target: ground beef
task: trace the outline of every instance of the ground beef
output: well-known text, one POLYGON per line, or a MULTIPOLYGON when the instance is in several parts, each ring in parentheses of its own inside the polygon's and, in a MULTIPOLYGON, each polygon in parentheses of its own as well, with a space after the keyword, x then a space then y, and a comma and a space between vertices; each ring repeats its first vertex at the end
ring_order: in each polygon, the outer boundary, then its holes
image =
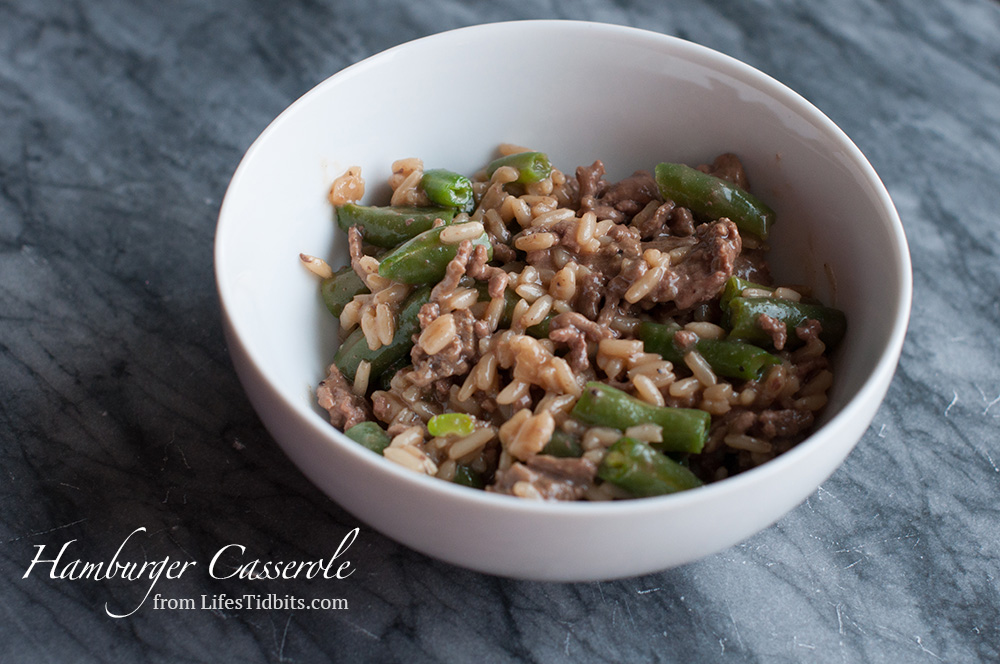
POLYGON ((661 200, 658 187, 652 175, 646 171, 637 171, 627 178, 612 184, 607 183, 603 178, 605 171, 603 163, 599 160, 588 167, 579 167, 576 172, 579 192, 579 215, 589 211, 594 212, 599 220, 610 219, 618 223, 627 222, 650 202, 661 200))
POLYGON ((506 263, 515 261, 517 257, 516 251, 508 245, 502 242, 496 241, 492 241, 493 254, 496 261, 500 263, 506 263))
POLYGON ((653 239, 663 234, 669 234, 668 223, 676 206, 672 200, 658 204, 652 213, 645 213, 641 215, 636 215, 632 220, 632 225, 639 233, 642 238, 648 240, 653 239))
POLYGON ((659 188, 652 174, 647 171, 641 170, 635 172, 630 176, 609 186, 603 195, 599 199, 602 204, 612 207, 632 217, 650 202, 660 200, 659 188))
POLYGON ((772 283, 769 269, 766 261, 765 254, 762 250, 744 248, 736 260, 733 274, 737 277, 757 284, 768 285, 772 283))
POLYGON ((579 500, 593 484, 597 469, 596 463, 584 458, 559 458, 546 455, 536 455, 524 463, 516 462, 506 470, 497 472, 495 482, 487 489, 497 493, 513 495, 513 486, 519 482, 528 482, 544 500, 579 500))
POLYGON ((622 224, 614 224, 608 230, 607 235, 611 240, 610 246, 614 247, 616 253, 623 258, 638 258, 641 254, 641 237, 637 230, 629 226, 622 224))
POLYGON ((654 240, 661 237, 688 237, 695 234, 695 225, 693 216, 688 208, 678 207, 672 200, 660 204, 651 215, 643 219, 638 215, 632 220, 632 224, 640 233, 645 240, 654 240))
POLYGON ((402 415, 394 420, 387 428, 387 433, 390 437, 394 437, 414 426, 424 425, 424 423, 420 416, 410 409, 406 409, 402 415))
MULTIPOLYGON (((417 386, 426 387, 439 380, 467 373, 475 363, 478 356, 478 340, 489 335, 489 329, 468 310, 456 310, 451 313, 455 321, 456 335, 440 352, 431 355, 422 349, 419 344, 414 345, 411 354, 413 365, 413 371, 410 375, 410 381, 417 386)), ((436 303, 429 302, 422 307, 418 316, 422 329, 439 315, 439 309, 436 303)))
POLYGON ((633 175, 609 186, 601 195, 591 201, 592 209, 599 219, 612 219, 618 223, 627 222, 650 202, 660 200, 658 187, 652 175, 645 171, 636 171, 633 175))
POLYGON ((387 433, 393 437, 413 426, 423 424, 421 418, 411 409, 404 407, 397 411, 398 405, 389 399, 386 392, 377 391, 372 394, 373 413, 378 420, 387 424, 387 433))
POLYGON ((394 402, 390 400, 386 392, 380 391, 375 391, 372 396, 373 411, 376 418, 383 422, 388 423, 392 421, 394 414, 394 402))
POLYGON ((773 345, 776 350, 780 350, 784 349, 787 339, 787 327, 785 323, 779 319, 774 318, 765 314, 760 314, 758 318, 758 324, 764 332, 770 335, 773 345))
POLYGON ((605 170, 601 160, 596 160, 590 167, 579 166, 576 170, 576 177, 578 184, 578 195, 581 213, 593 207, 595 199, 603 193, 608 184, 603 180, 605 170))
POLYGON ((749 190, 749 183, 745 171, 739 158, 735 155, 731 153, 718 155, 710 166, 702 166, 697 169, 729 182, 739 187, 744 190, 749 190))
MULTIPOLYGON (((581 248, 577 240, 577 229, 578 223, 575 218, 560 221, 553 224, 540 227, 529 227, 520 232, 515 238, 524 237, 543 232, 551 233, 557 236, 557 245, 562 247, 574 255, 580 254, 581 248)), ((551 249, 540 250, 528 252, 526 262, 540 268, 557 269, 552 261, 551 249)))
POLYGON ((755 413, 751 411, 734 409, 725 415, 723 419, 727 428, 727 434, 744 434, 755 424, 757 417, 755 413))
MULTIPOLYGON (((557 237, 557 244, 569 252, 571 260, 593 271, 601 273, 606 281, 621 272, 623 260, 639 257, 641 249, 641 237, 638 231, 631 227, 623 224, 615 224, 609 229, 607 234, 611 241, 602 244, 595 253, 583 253, 577 238, 577 219, 568 219, 549 226, 529 228, 522 231, 521 236, 527 236, 542 232, 554 233, 557 237)), ((540 269, 559 269, 553 260, 552 249, 529 251, 526 255, 526 263, 540 269)))
POLYGON ((373 419, 365 397, 354 394, 349 383, 336 366, 331 364, 326 378, 320 382, 317 388, 317 398, 319 405, 328 412, 331 423, 340 430, 345 431, 356 424, 373 419))
POLYGON ((795 329, 796 336, 801 340, 805 342, 813 341, 819 338, 822 331, 822 325, 818 320, 812 319, 808 319, 797 327, 795 329))
POLYGON ((363 248, 363 238, 361 228, 356 225, 350 227, 347 232, 350 258, 352 268, 364 283, 366 274, 360 264, 360 259, 364 257, 363 248))
POLYGON ((588 350, 588 342, 597 342, 605 338, 616 338, 620 335, 608 326, 599 324, 589 319, 577 312, 567 312, 554 316, 550 323, 549 339, 557 343, 563 343, 570 347, 570 351, 566 358, 573 370, 577 372, 585 371, 589 367, 588 350))
POLYGON ((758 437, 768 439, 793 437, 809 428, 813 424, 814 418, 813 412, 806 410, 783 409, 779 410, 766 410, 758 414, 753 430, 758 437))
POLYGON ((597 318, 598 322, 607 325, 614 316, 620 312, 620 306, 623 296, 632 284, 647 271, 646 262, 638 258, 633 258, 623 262, 623 267, 617 275, 608 282, 603 292, 605 302, 597 318))
MULTIPOLYGON (((459 244, 455 257, 450 260, 446 268, 445 274, 432 290, 429 300, 435 303, 452 294, 459 285, 462 278, 466 273, 469 260, 472 254, 472 241, 466 240, 459 244)), ((421 319, 421 330, 433 319, 425 321, 421 319)), ((439 312, 434 312, 435 318, 439 312)))
MULTIPOLYGON (((502 297, 508 282, 508 274, 500 268, 488 265, 489 255, 485 246, 479 245, 474 246, 470 240, 465 240, 459 244, 455 257, 447 265, 445 274, 441 281, 436 284, 431 293, 430 302, 438 302, 445 297, 452 294, 459 286, 463 277, 468 276, 488 283, 488 291, 491 297, 502 297)), ((433 318, 421 322, 421 328, 425 327, 433 318)), ((438 316, 435 311, 434 317, 438 316)))
POLYGON ((489 259, 488 253, 485 247, 477 245, 473 251, 467 269, 467 274, 472 278, 488 282, 488 292, 493 299, 503 297, 508 283, 508 274, 501 268, 488 265, 489 259))
POLYGON ((700 225, 696 228, 695 243, 679 262, 670 264, 663 279, 647 298, 654 302, 674 302, 678 309, 686 309, 717 296, 724 286, 726 281, 733 273, 736 257, 740 254, 742 243, 735 224, 724 218, 717 221, 700 225))
POLYGON ((698 335, 693 332, 687 330, 681 329, 674 334, 673 340, 676 347, 682 352, 686 352, 694 347, 699 339, 698 335))
POLYGON ((672 235, 680 237, 687 237, 695 234, 695 224, 693 215, 689 209, 684 207, 678 207, 672 213, 670 219, 669 228, 672 235))
POLYGON ((795 436, 812 425, 814 418, 813 413, 809 411, 790 409, 770 409, 759 411, 740 409, 733 409, 722 418, 720 424, 724 429, 720 437, 732 434, 747 434, 759 438, 769 440, 776 438, 786 438, 795 436))
POLYGON ((574 304, 574 309, 585 317, 593 321, 597 319, 600 311, 600 306, 604 295, 603 290, 605 283, 603 276, 599 273, 591 273, 577 277, 577 289, 574 304))

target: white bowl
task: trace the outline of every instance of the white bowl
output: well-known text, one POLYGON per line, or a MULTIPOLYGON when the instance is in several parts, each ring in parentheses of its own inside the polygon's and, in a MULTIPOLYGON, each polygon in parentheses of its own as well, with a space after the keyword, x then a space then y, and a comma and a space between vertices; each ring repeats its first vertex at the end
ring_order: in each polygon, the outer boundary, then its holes
POLYGON ((531 21, 483 25, 444 33, 395 47, 339 72, 296 101, 262 133, 239 165, 222 204, 215 246, 216 273, 226 335, 235 368, 265 426, 307 477, 339 504, 373 528, 423 553, 475 570, 524 579, 582 581, 633 576, 675 566, 724 549, 765 528, 801 502, 835 470, 867 429, 888 387, 901 351, 911 300, 911 268, 903 229, 886 189, 864 156, 842 131, 803 98, 757 70, 712 50, 673 37, 620 26, 568 21, 531 21), (369 452, 337 432, 314 402, 314 391, 336 349, 335 324, 319 299, 316 281, 297 261, 300 252, 346 260, 345 237, 335 229, 325 196, 332 179, 354 164, 360 165, 370 184, 369 201, 386 192, 370 185, 386 179, 393 160, 417 155, 430 166, 471 173, 492 158, 500 142, 515 142, 546 152, 564 172, 602 158, 612 180, 667 160, 701 164, 728 150, 742 156, 755 192, 778 212, 773 234, 772 269, 783 282, 811 284, 825 301, 846 310, 850 329, 835 358, 835 382, 821 427, 793 450, 751 471, 699 489, 664 497, 606 503, 542 503, 480 492, 412 473, 369 452))

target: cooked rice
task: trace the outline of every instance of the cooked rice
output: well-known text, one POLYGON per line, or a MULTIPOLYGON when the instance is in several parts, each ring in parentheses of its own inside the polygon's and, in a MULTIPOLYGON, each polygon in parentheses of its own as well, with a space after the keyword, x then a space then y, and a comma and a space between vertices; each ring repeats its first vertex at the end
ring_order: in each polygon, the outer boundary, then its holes
POLYGON ((794 290, 786 287, 778 287, 773 292, 773 297, 797 302, 801 300, 801 294, 794 290))
POLYGON ((482 223, 478 222, 469 222, 461 224, 455 224, 445 227, 441 232, 439 237, 442 243, 447 244, 459 244, 466 240, 471 240, 481 236, 484 231, 484 227, 482 223))
POLYGON ((688 323, 684 327, 685 330, 692 332, 702 339, 710 339, 717 340, 724 339, 727 334, 724 328, 713 323, 693 321, 688 323))
POLYGON ((353 392, 358 395, 365 395, 368 390, 368 385, 370 378, 370 373, 371 365, 369 361, 365 360, 360 360, 352 387, 353 392))
POLYGON ((624 436, 630 438, 646 442, 659 443, 663 442, 663 430, 661 426, 653 423, 645 423, 627 428, 624 432, 624 436))
POLYGON ((595 426, 588 429, 582 438, 581 443, 584 450, 591 450, 609 447, 622 437, 622 432, 616 429, 595 426))
POLYGON ((434 355, 440 352, 455 339, 456 333, 456 326, 454 318, 452 314, 446 314, 431 322, 422 332, 417 343, 425 351, 430 355, 434 355))
POLYGON ((333 270, 326 261, 311 255, 300 253, 300 260, 311 272, 322 279, 327 279, 333 276, 333 270))
POLYGON ((518 237, 514 242, 514 246, 518 249, 525 252, 538 251, 549 249, 556 243, 557 239, 555 235, 551 233, 543 232, 518 237))
POLYGON ((632 382, 635 388, 636 394, 640 399, 654 406, 665 406, 665 400, 662 393, 657 385, 650 376, 643 374, 638 374, 632 377, 632 382))
POLYGON ((342 175, 334 180, 328 192, 328 199, 332 206, 339 206, 344 204, 361 200, 365 192, 365 182, 361 175, 361 168, 357 166, 352 166, 342 175))
POLYGON ((679 398, 686 397, 690 397, 696 394, 700 390, 702 383, 694 376, 680 380, 675 381, 670 384, 668 389, 670 396, 679 398))
POLYGON ((733 434, 725 437, 724 442, 730 447, 735 449, 761 453, 769 453, 772 449, 771 444, 767 442, 751 436, 740 434, 733 434))
POLYGON ((628 289, 625 294, 625 298, 629 303, 634 304, 638 302, 645 297, 657 287, 663 279, 666 273, 666 269, 660 265, 655 268, 648 270, 636 281, 628 289))
POLYGON ((487 427, 478 430, 453 442, 448 451, 448 457, 453 460, 459 460, 469 455, 477 452, 497 436, 497 430, 491 427, 487 427))

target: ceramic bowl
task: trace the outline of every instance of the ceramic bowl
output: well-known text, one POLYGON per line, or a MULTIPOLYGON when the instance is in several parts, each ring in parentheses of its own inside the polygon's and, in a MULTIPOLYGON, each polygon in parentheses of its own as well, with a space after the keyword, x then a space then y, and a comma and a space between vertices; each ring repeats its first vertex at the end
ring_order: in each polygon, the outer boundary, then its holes
POLYGON ((669 36, 620 26, 568 21, 533 21, 489 24, 438 34, 393 48, 336 73, 292 104, 253 143, 233 176, 220 212, 215 245, 216 275, 229 351, 248 396, 273 438, 311 481, 365 524, 420 552, 469 569, 522 579, 580 581, 629 577, 675 566, 720 551, 769 526, 809 496, 838 467, 869 426, 894 373, 907 325, 911 295, 911 269, 903 228, 886 189, 864 155, 836 125, 802 97, 754 68, 707 48, 669 36), (331 181, 351 165, 360 165, 370 184, 366 202, 380 199, 393 160, 416 155, 428 164, 471 173, 492 158, 503 141, 544 150, 565 173, 600 157, 613 181, 662 161, 704 163, 723 151, 741 156, 756 194, 776 209, 778 221, 772 233, 771 269, 781 282, 811 285, 821 299, 846 311, 850 328, 834 359, 835 381, 828 406, 814 433, 791 451, 755 469, 703 488, 664 497, 604 503, 545 503, 485 493, 416 474, 367 451, 335 430, 315 403, 314 392, 337 347, 336 325, 321 303, 315 278, 298 263, 300 251, 346 263, 346 238, 335 227, 326 194, 331 181))

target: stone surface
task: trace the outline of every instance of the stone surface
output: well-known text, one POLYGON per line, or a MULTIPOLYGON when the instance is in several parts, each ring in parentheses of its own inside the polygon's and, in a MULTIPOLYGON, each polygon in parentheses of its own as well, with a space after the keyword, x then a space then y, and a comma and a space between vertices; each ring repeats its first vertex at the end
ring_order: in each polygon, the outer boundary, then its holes
POLYGON ((0 492, 0 661, 217 662, 410 661, 742 661, 883 662, 980 661, 1000 659, 1000 537, 998 533, 1000 380, 1000 4, 986 0, 847 0, 835 3, 591 0, 585 3, 429 2, 66 2, 0 2, 0 492), (347 65, 399 42, 451 28, 505 18, 582 18, 633 25, 684 37, 742 59, 797 90, 850 134, 882 176, 904 219, 914 260, 915 295, 911 328, 896 378, 869 432, 844 464, 811 498, 771 528, 718 555, 661 574, 610 583, 538 584, 486 577, 425 558, 363 527, 347 555, 357 572, 345 580, 215 580, 207 564, 225 544, 240 543, 247 552, 228 550, 216 574, 233 574, 235 561, 327 559, 357 522, 306 482, 262 429, 232 371, 221 334, 212 270, 212 242, 219 201, 244 150, 275 115, 311 86, 347 65), (50 578, 44 563, 23 578, 33 558, 51 558, 69 541, 62 560, 107 561, 138 527, 123 549, 122 560, 199 562, 179 578, 108 580, 50 578), (290 598, 346 598, 347 611, 309 611, 290 606, 290 598), (284 606, 237 610, 219 604, 219 595, 257 595, 284 606), (154 609, 155 594, 213 604, 207 611, 154 609))

